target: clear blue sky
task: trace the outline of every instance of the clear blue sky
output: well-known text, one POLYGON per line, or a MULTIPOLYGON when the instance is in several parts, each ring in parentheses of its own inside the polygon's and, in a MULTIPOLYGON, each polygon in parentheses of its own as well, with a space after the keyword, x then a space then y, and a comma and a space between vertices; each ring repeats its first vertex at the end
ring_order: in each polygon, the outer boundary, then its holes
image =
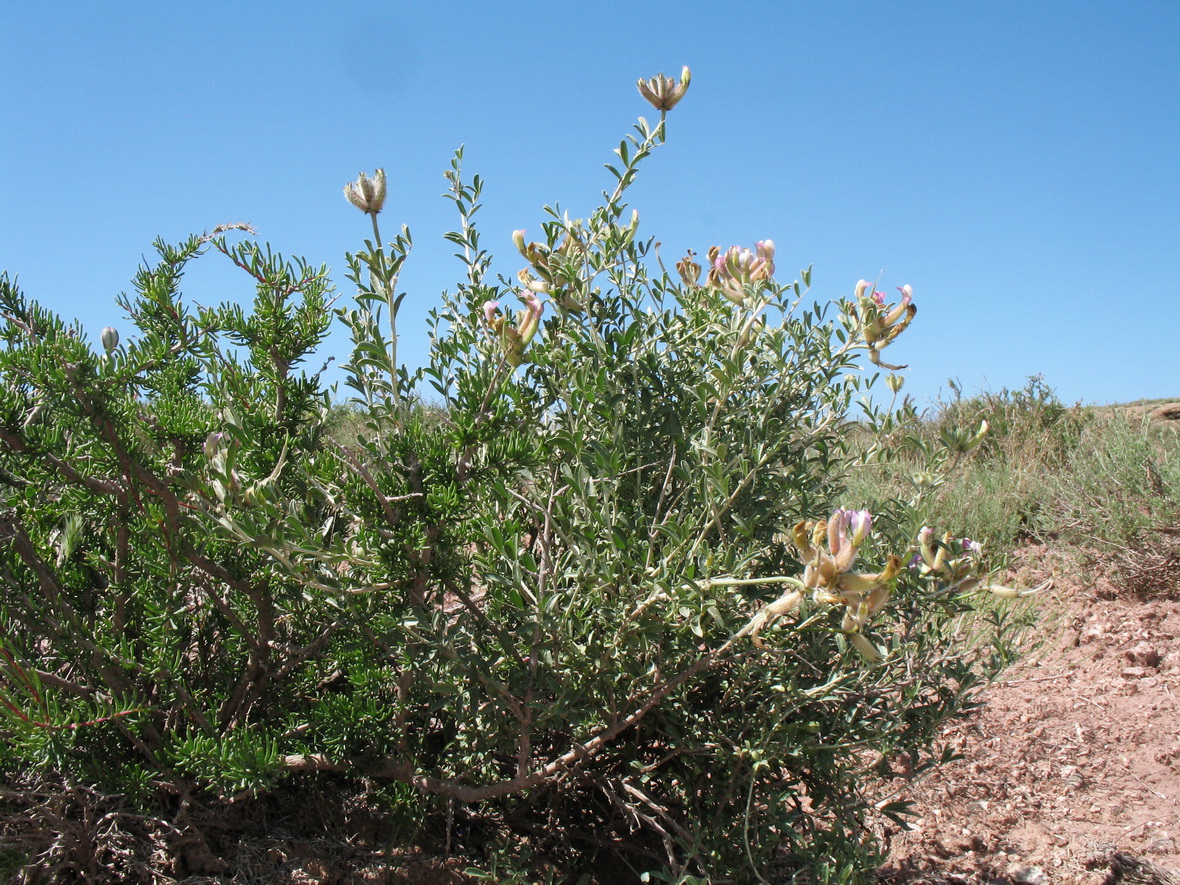
MULTIPOLYGON (((500 257, 493 269, 514 274, 513 228, 539 233, 543 203, 558 201, 575 216, 586 215, 610 180, 601 165, 638 115, 656 116, 634 89, 635 78, 692 66, 692 90, 669 117, 669 143, 648 161, 629 200, 668 258, 710 246, 774 238, 781 281, 813 263, 815 297, 847 295, 860 276, 913 287, 920 314, 885 357, 911 364, 906 391, 931 398, 954 376, 969 390, 1017 387, 1038 372, 1068 401, 1105 402, 1180 395, 1180 2, 691 2, 220 2, 58 2, 4 3, 0 26, 0 267, 18 275, 25 292, 97 335, 103 325, 128 326, 114 303, 158 235, 173 242, 226 221, 249 221, 280 251, 330 265, 345 294, 342 253, 360 246, 368 221, 342 198, 341 186, 360 171, 385 166, 391 179, 383 230, 410 224, 416 248, 402 279, 406 297, 401 352, 414 365, 425 355, 425 312, 462 274, 441 235, 455 224, 442 175, 455 148, 466 143, 466 169, 486 177, 483 242, 500 257)), ((210 254, 186 278, 186 295, 203 303, 252 296, 250 287, 210 254)), ((347 342, 339 334, 328 349, 343 359, 347 342)))

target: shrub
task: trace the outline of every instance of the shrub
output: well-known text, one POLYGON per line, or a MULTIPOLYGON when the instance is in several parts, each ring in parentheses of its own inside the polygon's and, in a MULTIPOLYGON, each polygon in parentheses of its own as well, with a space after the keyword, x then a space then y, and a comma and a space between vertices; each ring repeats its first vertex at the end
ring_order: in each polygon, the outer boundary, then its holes
POLYGON ((378 229, 385 175, 363 176, 345 192, 371 219, 375 238, 347 259, 356 302, 335 312, 354 338, 346 381, 357 397, 348 412, 332 404, 322 379, 301 369, 332 321, 328 272, 261 247, 231 228, 167 246, 121 301, 134 331, 124 345, 107 329, 97 352, 84 336, 0 278, 5 347, 0 356, 0 532, 3 536, 4 767, 10 776, 35 770, 120 793, 147 807, 270 795, 299 772, 349 781, 399 782, 400 817, 447 818, 480 864, 539 879, 542 868, 576 874, 610 859, 650 878, 763 881, 798 874, 823 882, 863 876, 878 859, 869 820, 906 812, 877 788, 899 759, 916 771, 939 760, 937 726, 970 708, 975 690, 1008 659, 1011 621, 989 608, 987 629, 964 636, 961 626, 982 578, 976 553, 928 532, 915 542, 912 514, 838 509, 848 441, 843 422, 863 381, 862 353, 874 363, 914 316, 908 286, 895 306, 862 282, 852 300, 808 306, 803 284, 775 282, 773 243, 711 252, 705 278, 691 253, 668 275, 622 199, 641 162, 664 141, 664 116, 688 83, 656 79, 643 87, 662 113, 618 145, 614 192, 584 221, 548 208, 538 243, 514 236, 525 266, 517 283, 492 279, 475 221, 483 182, 462 176, 460 151, 448 172, 465 279, 434 313, 430 364, 411 372, 396 359, 397 275, 411 248, 408 230, 385 242, 378 229), (230 260, 258 284, 253 306, 188 307, 178 289, 187 262, 209 254, 230 260))

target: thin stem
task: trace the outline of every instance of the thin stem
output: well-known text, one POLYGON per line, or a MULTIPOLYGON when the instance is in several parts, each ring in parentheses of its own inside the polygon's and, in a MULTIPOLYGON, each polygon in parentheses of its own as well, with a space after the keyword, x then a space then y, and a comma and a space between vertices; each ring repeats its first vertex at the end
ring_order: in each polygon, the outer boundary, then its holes
POLYGON ((380 250, 383 248, 377 220, 377 213, 369 212, 373 228, 375 240, 374 241, 380 250))
POLYGON ((396 324, 396 303, 394 291, 395 286, 386 266, 383 242, 381 238, 376 212, 369 212, 377 249, 376 256, 378 271, 377 277, 388 305, 391 334, 390 349, 390 367, 392 374, 392 393, 395 407, 400 405, 400 380, 398 376, 397 349, 398 338, 396 324))

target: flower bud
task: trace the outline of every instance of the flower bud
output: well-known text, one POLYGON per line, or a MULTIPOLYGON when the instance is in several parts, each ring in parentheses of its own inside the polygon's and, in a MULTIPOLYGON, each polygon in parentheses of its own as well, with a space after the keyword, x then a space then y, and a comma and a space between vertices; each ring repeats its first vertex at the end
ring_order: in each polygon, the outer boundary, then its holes
POLYGON ((485 321, 489 326, 493 326, 496 318, 496 312, 499 307, 499 302, 490 300, 484 302, 482 306, 482 310, 485 321))
POLYGON ((811 541, 814 525, 807 521, 800 521, 791 529, 791 539, 794 544, 804 559, 810 559, 815 552, 811 541))
POLYGON ((1037 594, 1049 589, 1053 586, 1053 580, 1047 580, 1036 587, 1028 589, 1021 589, 995 585, 985 585, 981 589, 1001 598, 1020 598, 1037 594))
POLYGON ((527 268, 519 271, 517 275, 522 285, 527 289, 533 292, 541 294, 547 294, 551 291, 551 286, 549 282, 535 278, 527 268))
POLYGON ((682 281, 685 285, 691 288, 696 288, 699 284, 700 275, 702 270, 701 265, 692 260, 696 256, 692 250, 688 250, 686 256, 676 263, 676 267, 682 281))
POLYGON ((889 374, 886 379, 886 384, 893 393, 896 394, 901 390, 905 382, 904 376, 893 374, 889 374))
POLYGON ((857 547, 862 545, 870 529, 871 531, 872 517, 868 510, 861 510, 859 511, 852 511, 849 516, 849 526, 851 533, 851 540, 853 545, 857 547))
POLYGON ((946 532, 943 537, 936 551, 932 568, 933 572, 945 573, 947 569, 947 556, 951 543, 953 539, 950 532, 946 532))
POLYGON ((768 239, 756 242, 756 250, 759 257, 763 259, 766 264, 769 268, 769 272, 772 276, 774 269, 773 260, 775 252, 775 246, 773 240, 768 239))
POLYGON ((989 424, 987 420, 982 420, 979 428, 977 432, 968 442, 968 452, 978 447, 982 442, 989 430, 989 424))
POLYGON ((948 428, 944 430, 941 436, 943 442, 947 449, 956 454, 966 454, 978 448, 983 441, 989 429, 988 421, 983 420, 977 432, 969 437, 966 432, 955 428, 948 428))
MULTIPOLYGON (((891 310, 884 317, 883 322, 885 326, 890 327, 897 323, 912 310, 916 313, 916 309, 912 304, 912 296, 905 295, 901 301, 891 310)), ((880 295, 879 305, 884 309, 884 293, 874 293, 874 296, 880 295)))
MULTIPOLYGON (((498 332, 507 364, 514 368, 520 366, 524 361, 525 350, 538 331, 540 319, 544 312, 544 305, 533 292, 526 290, 518 294, 525 305, 525 309, 517 314, 518 320, 516 327, 506 325, 503 318, 496 316, 488 322, 498 332)), ((491 315, 495 308, 495 302, 488 302, 484 304, 485 318, 491 315)))
POLYGON ((107 326, 102 329, 100 336, 101 343, 107 354, 112 353, 118 346, 120 336, 117 330, 113 327, 107 326))
POLYGON ((918 543, 921 559, 927 568, 934 568, 935 559, 934 530, 928 526, 924 526, 918 533, 918 543))
POLYGON ((879 663, 884 659, 879 649, 870 642, 862 633, 857 632, 853 632, 849 634, 848 638, 851 643, 861 655, 864 658, 871 663, 879 663))
POLYGON ((827 522, 827 541, 829 550, 833 557, 838 557, 844 545, 845 535, 848 524, 849 510, 839 509, 833 513, 827 522))
POLYGON ((371 179, 364 172, 360 173, 358 179, 344 186, 343 190, 346 197, 351 203, 363 212, 375 215, 381 211, 386 195, 386 176, 384 170, 379 168, 371 179))
POLYGON ((220 448, 224 433, 220 432, 212 432, 207 437, 203 447, 204 454, 207 459, 213 460, 220 448))

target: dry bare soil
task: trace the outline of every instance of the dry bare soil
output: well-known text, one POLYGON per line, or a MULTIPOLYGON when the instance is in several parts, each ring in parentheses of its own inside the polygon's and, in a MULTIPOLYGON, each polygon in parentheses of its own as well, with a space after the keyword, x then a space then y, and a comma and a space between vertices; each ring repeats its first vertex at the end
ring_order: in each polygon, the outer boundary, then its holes
POLYGON ((910 832, 891 832, 890 863, 879 873, 885 883, 1020 883, 1024 885, 1097 885, 1105 880, 1115 851, 1133 854, 1166 868, 1180 871, 1180 594, 1142 599, 1102 580, 1086 581, 1075 562, 1068 562, 1039 546, 1022 551, 1025 576, 1053 575, 1056 587, 1044 601, 1043 648, 1009 671, 983 694, 984 705, 974 716, 949 728, 945 736, 963 757, 903 791, 921 813, 910 832))

